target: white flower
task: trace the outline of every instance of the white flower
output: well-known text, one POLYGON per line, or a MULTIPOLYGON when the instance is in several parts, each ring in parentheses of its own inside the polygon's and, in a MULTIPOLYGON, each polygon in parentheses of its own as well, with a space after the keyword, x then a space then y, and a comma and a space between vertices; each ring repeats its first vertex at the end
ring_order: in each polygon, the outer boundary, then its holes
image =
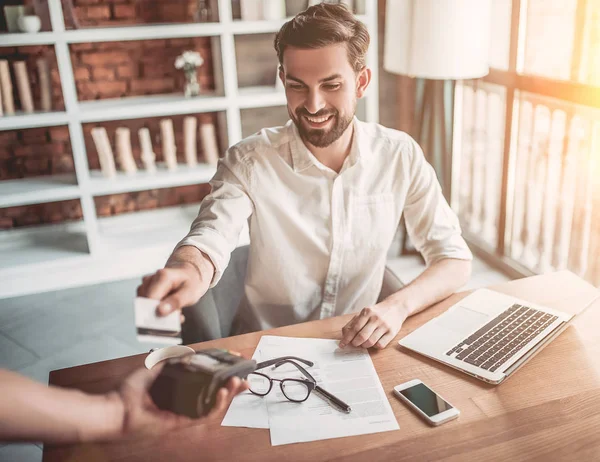
POLYGON ((204 61, 200 54, 195 51, 184 51, 181 55, 176 58, 175 65, 176 69, 198 67, 202 65, 204 61))

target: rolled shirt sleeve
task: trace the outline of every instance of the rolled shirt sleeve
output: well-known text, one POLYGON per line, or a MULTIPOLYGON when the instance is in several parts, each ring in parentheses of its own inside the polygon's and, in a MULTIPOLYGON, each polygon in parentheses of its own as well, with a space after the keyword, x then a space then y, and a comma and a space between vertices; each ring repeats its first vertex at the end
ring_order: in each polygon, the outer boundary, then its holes
POLYGON ((409 143, 410 171, 408 180, 410 184, 405 204, 404 213, 406 226, 409 236, 415 247, 423 256, 428 266, 441 260, 447 258, 466 260, 472 260, 472 255, 462 235, 458 218, 445 199, 433 168, 425 159, 422 150, 415 141, 411 139, 409 143))
POLYGON ((198 215, 193 222, 189 233, 176 245, 175 250, 183 246, 192 246, 205 253, 211 260, 215 268, 215 273, 209 287, 214 287, 218 282, 229 262, 231 253, 237 245, 240 234, 245 224, 253 211, 253 204, 250 198, 250 190, 251 170, 248 158, 239 154, 235 147, 231 147, 218 164, 217 171, 209 183, 211 187, 211 191, 202 201, 198 215))

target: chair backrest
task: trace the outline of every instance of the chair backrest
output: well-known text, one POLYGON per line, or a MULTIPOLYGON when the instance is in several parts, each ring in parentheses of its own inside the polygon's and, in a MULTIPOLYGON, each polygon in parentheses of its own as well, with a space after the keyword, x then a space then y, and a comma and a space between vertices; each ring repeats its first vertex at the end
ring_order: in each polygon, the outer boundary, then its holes
POLYGON ((230 335, 232 325, 243 295, 244 284, 248 259, 249 245, 238 247, 232 252, 230 262, 216 286, 208 290, 206 294, 194 305, 184 309, 185 322, 182 328, 182 339, 184 344, 194 343, 226 337, 230 335))

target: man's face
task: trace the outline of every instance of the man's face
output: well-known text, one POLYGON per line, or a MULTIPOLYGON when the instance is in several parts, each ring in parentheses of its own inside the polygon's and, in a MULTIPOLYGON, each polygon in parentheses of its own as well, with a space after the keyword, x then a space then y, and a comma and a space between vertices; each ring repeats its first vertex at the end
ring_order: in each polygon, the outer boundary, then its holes
POLYGON ((357 98, 362 97, 363 91, 360 84, 360 74, 356 75, 349 62, 345 44, 337 44, 318 49, 303 49, 292 47, 286 48, 283 58, 283 70, 279 73, 285 85, 288 112, 297 127, 302 138, 310 144, 320 148, 328 146, 337 140, 351 123, 356 110, 357 98))

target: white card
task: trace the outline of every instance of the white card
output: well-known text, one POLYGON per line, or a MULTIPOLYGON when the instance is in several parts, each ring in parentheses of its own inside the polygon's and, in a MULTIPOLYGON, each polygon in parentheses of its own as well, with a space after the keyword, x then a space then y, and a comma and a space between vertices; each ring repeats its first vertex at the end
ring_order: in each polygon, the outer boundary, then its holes
POLYGON ((166 316, 156 316, 156 308, 161 301, 142 297, 136 297, 134 302, 135 322, 137 330, 137 337, 140 342, 154 342, 172 344, 182 344, 181 329, 180 312, 176 311, 166 316))

